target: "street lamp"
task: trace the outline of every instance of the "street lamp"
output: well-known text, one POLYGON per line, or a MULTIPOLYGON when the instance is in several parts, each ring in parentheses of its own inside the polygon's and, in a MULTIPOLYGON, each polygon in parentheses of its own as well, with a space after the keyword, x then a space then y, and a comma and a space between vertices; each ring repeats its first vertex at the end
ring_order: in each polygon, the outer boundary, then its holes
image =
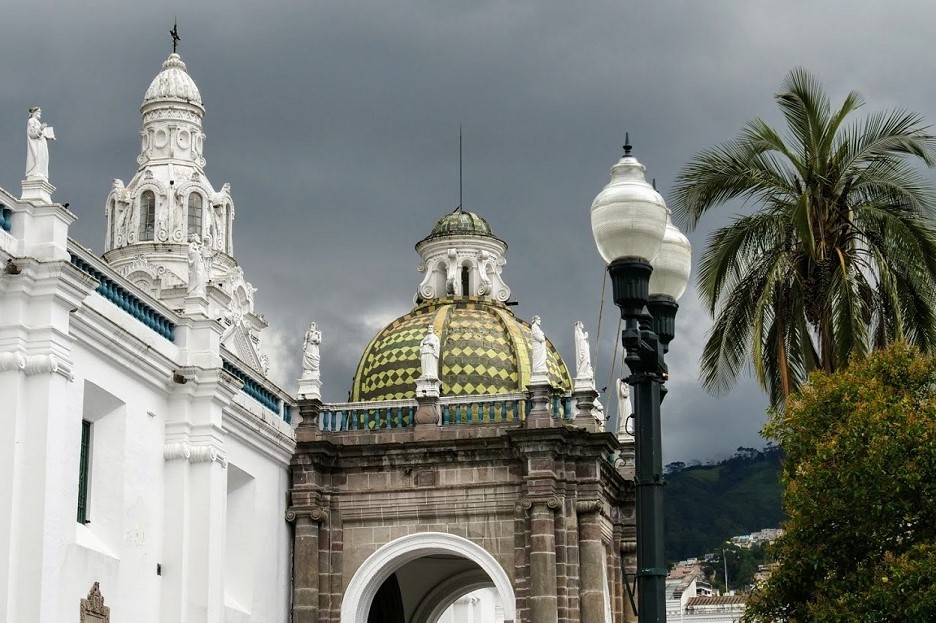
POLYGON ((668 209, 661 195, 645 179, 645 168, 631 153, 631 146, 627 139, 622 157, 611 169, 611 180, 596 197, 591 208, 592 231, 599 252, 608 265, 615 303, 620 309, 624 325, 622 341, 626 351, 625 361, 630 372, 627 382, 633 387, 635 428, 635 458, 637 545, 637 589, 640 623, 665 623, 665 576, 663 525, 663 483, 660 406, 668 373, 664 356, 673 337, 677 302, 687 286, 691 264, 691 247, 685 236, 670 222, 668 209))

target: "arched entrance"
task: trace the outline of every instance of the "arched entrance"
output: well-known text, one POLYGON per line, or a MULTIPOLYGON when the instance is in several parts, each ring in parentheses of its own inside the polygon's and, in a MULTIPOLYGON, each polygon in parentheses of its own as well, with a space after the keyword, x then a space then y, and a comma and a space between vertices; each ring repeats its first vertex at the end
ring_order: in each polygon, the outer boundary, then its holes
POLYGON ((426 532, 401 537, 383 546, 369 556, 352 577, 344 596, 341 609, 341 623, 367 623, 371 607, 378 592, 390 576, 413 563, 436 572, 433 576, 426 574, 424 580, 432 583, 420 597, 415 614, 425 617, 431 617, 442 601, 465 588, 493 585, 503 606, 505 623, 512 623, 516 617, 516 601, 509 577, 495 558, 484 549, 467 539, 454 535, 436 532, 426 532))

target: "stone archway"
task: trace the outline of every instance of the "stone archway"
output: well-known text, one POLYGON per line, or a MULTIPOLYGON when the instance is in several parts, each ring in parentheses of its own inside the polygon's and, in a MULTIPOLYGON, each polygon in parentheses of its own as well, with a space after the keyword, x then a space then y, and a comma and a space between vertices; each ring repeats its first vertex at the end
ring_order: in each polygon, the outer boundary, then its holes
POLYGON ((340 623, 367 623, 369 611, 377 591, 387 578, 406 563, 428 556, 449 555, 466 559, 476 564, 487 577, 486 583, 492 583, 499 596, 504 609, 505 623, 513 622, 516 618, 516 601, 510 579, 496 559, 488 552, 468 539, 454 535, 437 532, 424 532, 401 537, 381 547, 367 558, 354 574, 345 592, 341 608, 340 623))

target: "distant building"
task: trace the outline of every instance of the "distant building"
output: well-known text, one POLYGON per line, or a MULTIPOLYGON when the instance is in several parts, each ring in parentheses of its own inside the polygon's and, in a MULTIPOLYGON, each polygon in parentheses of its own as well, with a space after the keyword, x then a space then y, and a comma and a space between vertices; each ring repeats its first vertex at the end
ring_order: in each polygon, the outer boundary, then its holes
POLYGON ((672 578, 672 573, 666 584, 666 615, 668 621, 684 623, 738 623, 744 611, 746 600, 745 596, 728 595, 724 596, 716 595, 709 584, 698 579, 702 576, 691 572, 678 579, 672 578))

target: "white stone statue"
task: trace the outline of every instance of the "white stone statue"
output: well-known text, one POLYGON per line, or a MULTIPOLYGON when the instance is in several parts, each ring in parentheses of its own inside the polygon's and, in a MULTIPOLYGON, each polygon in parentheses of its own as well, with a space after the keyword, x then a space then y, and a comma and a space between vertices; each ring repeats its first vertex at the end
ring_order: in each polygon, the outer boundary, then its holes
POLYGON ((590 359, 590 349, 588 339, 588 333, 585 331, 583 322, 576 321, 574 327, 574 338, 576 358, 576 379, 588 379, 593 378, 594 374, 590 359))
POLYGON ((197 236, 192 235, 188 246, 187 255, 189 270, 189 277, 187 291, 188 296, 205 298, 211 256, 209 250, 204 247, 198 240, 197 236))
POLYGON ((531 374, 533 377, 548 378, 546 343, 545 335, 541 327, 541 320, 539 316, 535 315, 532 320, 531 329, 531 374))
POLYGON ((303 348, 303 358, 302 362, 303 370, 302 377, 316 379, 320 378, 320 346, 322 339, 321 331, 317 327, 317 323, 312 322, 305 334, 303 348))
POLYGON ((618 438, 627 437, 633 437, 626 427, 632 413, 632 406, 630 398, 630 388, 627 382, 623 378, 616 381, 617 386, 618 408, 617 414, 618 430, 618 438))
POLYGON ((428 326, 426 334, 420 344, 420 353, 422 373, 421 378, 428 379, 439 379, 438 367, 440 352, 440 341, 434 330, 433 326, 428 326))
POLYGON ((47 141, 55 139, 53 128, 41 122, 41 108, 32 106, 29 110, 29 118, 27 122, 27 155, 26 180, 43 180, 48 181, 49 155, 47 141))

